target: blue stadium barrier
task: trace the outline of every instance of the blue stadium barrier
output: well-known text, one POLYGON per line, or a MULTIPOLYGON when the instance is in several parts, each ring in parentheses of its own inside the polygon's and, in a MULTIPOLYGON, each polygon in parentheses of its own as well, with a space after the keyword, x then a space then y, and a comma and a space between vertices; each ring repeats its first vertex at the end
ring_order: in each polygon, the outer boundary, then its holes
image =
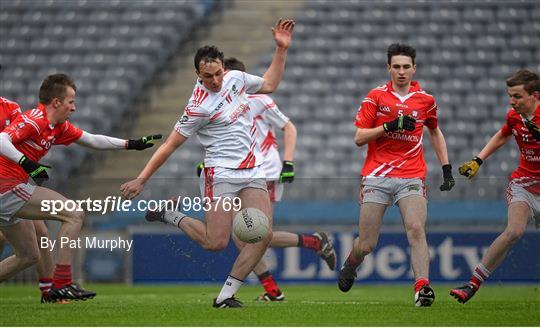
MULTIPOLYGON (((222 252, 214 253, 205 251, 183 234, 142 234, 138 233, 133 235, 132 268, 132 282, 137 283, 183 283, 222 282, 229 272, 237 253, 232 243, 222 252)), ((430 266, 430 280, 437 282, 453 282, 466 281, 470 277, 471 271, 479 262, 483 254, 499 232, 478 232, 472 233, 450 232, 448 233, 429 233, 428 242, 432 258, 430 266)), ((404 233, 382 233, 376 251, 366 258, 358 274, 362 282, 409 282, 413 280, 410 264, 408 245, 404 233)), ((297 248, 270 249, 265 257, 267 263, 275 278, 281 282, 306 282, 335 283, 339 271, 330 271, 314 252, 297 248)), ((540 283, 540 231, 530 231, 514 246, 501 266, 494 272, 489 281, 540 283)), ((351 233, 335 232, 332 236, 337 253, 339 266, 348 254, 355 235, 351 233)))

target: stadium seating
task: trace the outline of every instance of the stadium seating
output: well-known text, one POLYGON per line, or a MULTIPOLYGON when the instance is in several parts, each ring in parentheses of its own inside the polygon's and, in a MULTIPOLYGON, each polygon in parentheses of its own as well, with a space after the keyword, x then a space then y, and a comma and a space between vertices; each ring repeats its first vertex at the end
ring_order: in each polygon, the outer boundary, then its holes
MULTIPOLYGON (((540 13, 540 4, 536 1, 339 1, 316 0, 306 2, 305 10, 296 18, 297 26, 294 43, 288 56, 288 65, 284 80, 275 96, 276 103, 298 126, 300 140, 297 149, 297 175, 302 178, 358 177, 363 150, 357 150, 352 142, 354 131, 353 120, 360 102, 370 89, 388 80, 385 49, 393 42, 405 42, 417 47, 417 78, 428 92, 434 95, 438 101, 441 127, 445 135, 455 176, 459 164, 475 155, 503 123, 508 103, 503 79, 520 68, 538 69, 540 54, 540 24, 536 21, 540 13)), ((430 199, 502 199, 508 173, 517 166, 519 155, 513 144, 506 146, 484 164, 481 175, 473 185, 467 185, 464 180, 458 180, 457 192, 448 195, 438 192, 441 172, 439 163, 425 134, 425 154, 428 164, 428 180, 430 199)), ((335 179, 335 183, 322 183, 310 193, 302 192, 305 186, 293 184, 288 190, 288 199, 327 199, 330 189, 353 190, 354 180, 335 179)), ((259 73, 269 64, 270 56, 263 56, 259 73)), ((334 192, 332 197, 339 198, 341 193, 334 192)), ((343 196, 350 199, 350 193, 343 196)))
MULTIPOLYGON (((508 105, 505 93, 504 78, 522 66, 540 70, 540 4, 533 0, 511 1, 405 1, 309 0, 296 18, 295 38, 289 54, 285 77, 274 97, 283 112, 290 116, 298 128, 299 135, 296 159, 297 176, 301 182, 292 184, 287 192, 287 199, 350 199, 356 192, 358 176, 365 150, 356 148, 352 140, 355 129, 352 123, 361 99, 371 88, 387 81, 386 48, 392 42, 406 42, 418 48, 418 81, 438 100, 441 127, 446 136, 455 176, 458 164, 473 157, 501 125, 508 105), (307 181, 319 177, 325 181, 307 181), (308 185, 313 191, 305 192, 308 185)), ((91 1, 75 0, 27 1, 3 1, 0 16, 2 95, 20 102, 24 108, 34 107, 39 83, 46 74, 61 71, 72 74, 78 85, 78 111, 73 121, 85 129, 101 133, 111 133, 125 120, 136 96, 147 86, 156 72, 163 68, 167 60, 189 36, 190 29, 212 9, 213 1, 91 1)), ((493 156, 482 168, 483 173, 472 189, 459 179, 456 193, 449 196, 438 192, 441 171, 426 134, 425 139, 429 192, 436 199, 480 197, 484 199, 502 199, 506 175, 517 165, 519 155, 511 144, 493 156)), ((47 161, 60 170, 70 171, 81 164, 88 152, 75 147, 51 153, 47 161), (61 161, 68 155, 71 161, 61 161)), ((193 177, 193 168, 168 161, 158 177, 193 177)), ((167 196, 177 188, 166 179, 155 183, 153 197, 167 196)), ((261 58, 260 66, 250 71, 260 75, 271 61, 271 50, 261 58)), ((198 146, 194 143, 186 145, 185 157, 198 146)), ((194 181, 189 188, 197 189, 194 181)))
MULTIPOLYGON (((33 108, 37 103, 37 94, 41 81, 49 74, 59 72, 67 73, 73 77, 78 87, 77 112, 72 121, 82 128, 92 132, 116 135, 115 128, 131 120, 135 113, 130 112, 135 101, 155 75, 176 52, 183 42, 189 39, 192 28, 204 19, 206 13, 214 7, 217 1, 107 1, 61 0, 41 1, 19 0, 2 2, 0 14, 0 41, 0 62, 3 67, 1 73, 1 95, 18 102, 23 109, 33 108)), ((65 149, 57 149, 49 154, 43 161, 53 166, 56 172, 66 172, 63 174, 54 174, 50 186, 60 186, 68 174, 81 165, 90 153, 79 146, 65 149)))

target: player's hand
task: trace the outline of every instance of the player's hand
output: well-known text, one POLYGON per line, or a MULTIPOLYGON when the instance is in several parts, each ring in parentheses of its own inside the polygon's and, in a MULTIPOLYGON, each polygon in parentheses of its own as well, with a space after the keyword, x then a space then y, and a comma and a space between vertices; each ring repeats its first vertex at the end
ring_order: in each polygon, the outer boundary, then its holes
POLYGON ((43 183, 49 179, 48 173, 47 173, 46 169, 51 168, 50 166, 41 164, 37 162, 35 162, 23 155, 19 161, 19 164, 31 178, 35 181, 37 185, 41 186, 43 183))
POLYGON ((144 183, 143 183, 142 179, 135 179, 121 185, 120 190, 122 194, 123 197, 129 200, 134 198, 141 193, 144 187, 144 183))
POLYGON ((277 47, 287 49, 290 45, 293 31, 295 23, 294 20, 288 19, 284 19, 286 20, 280 18, 272 29, 273 37, 277 47))
POLYGON ((196 172, 198 177, 200 177, 204 169, 204 162, 199 162, 198 164, 197 162, 196 168, 196 172))
POLYGON ((467 162, 463 164, 459 167, 459 173, 469 179, 472 179, 477 173, 479 169, 483 162, 483 160, 478 157, 474 157, 472 160, 467 162))
POLYGON ((286 183, 284 182, 290 183, 294 181, 294 162, 290 161, 283 161, 283 164, 279 180, 282 183, 286 183))
POLYGON ((442 166, 443 176, 443 182, 439 189, 442 191, 449 191, 454 187, 455 183, 455 181, 452 174, 452 166, 449 164, 447 164, 442 166))
POLYGON ((408 115, 404 115, 406 116, 400 116, 393 120, 389 122, 383 123, 383 127, 386 132, 391 132, 398 131, 400 132, 404 130, 411 131, 415 130, 415 124, 416 120, 412 117, 408 115))
POLYGON ((533 136, 535 140, 540 141, 540 127, 533 121, 528 119, 524 119, 524 122, 526 126, 529 131, 533 136))
POLYGON ((126 146, 126 149, 134 149, 140 151, 155 146, 152 142, 153 140, 157 140, 162 139, 162 135, 160 134, 155 134, 157 135, 146 136, 139 139, 129 139, 126 146))

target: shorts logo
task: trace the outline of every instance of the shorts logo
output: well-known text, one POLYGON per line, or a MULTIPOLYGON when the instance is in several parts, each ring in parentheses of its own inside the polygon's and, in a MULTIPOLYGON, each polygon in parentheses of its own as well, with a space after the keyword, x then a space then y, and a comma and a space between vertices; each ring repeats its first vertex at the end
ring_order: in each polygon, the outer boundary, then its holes
POLYGON ((184 115, 180 118, 179 123, 182 124, 186 123, 189 119, 190 118, 186 115, 184 115))
POLYGON ((363 192, 365 194, 372 193, 376 191, 372 188, 367 188, 369 189, 364 189, 363 192))
POLYGON ((416 184, 414 185, 408 186, 407 189, 409 191, 419 191, 421 190, 421 186, 416 184))

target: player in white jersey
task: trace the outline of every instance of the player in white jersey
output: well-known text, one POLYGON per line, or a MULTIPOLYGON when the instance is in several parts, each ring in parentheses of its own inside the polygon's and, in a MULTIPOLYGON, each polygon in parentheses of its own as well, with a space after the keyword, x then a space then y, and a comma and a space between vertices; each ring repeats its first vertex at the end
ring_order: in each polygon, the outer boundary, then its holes
MULTIPOLYGON (((296 128, 289 118, 282 113, 272 98, 267 95, 248 95, 249 105, 253 113, 256 129, 254 136, 256 141, 260 147, 263 157, 262 167, 266 175, 266 183, 273 211, 274 203, 281 200, 284 188, 283 184, 294 182, 294 154, 296 143, 296 128), (284 160, 282 164, 275 135, 277 129, 283 130, 284 160)), ((314 250, 325 261, 330 270, 335 270, 336 256, 332 243, 325 232, 317 232, 311 235, 307 234, 298 234, 285 231, 274 231, 269 247, 300 247, 314 250)), ((266 301, 284 301, 284 295, 277 285, 264 260, 261 260, 253 270, 266 291, 256 299, 266 301)), ((246 72, 245 65, 235 57, 225 59, 224 66, 227 71, 236 70, 246 72)), ((197 175, 200 176, 204 167, 203 163, 199 163, 197 167, 197 175)), ((234 242, 239 248, 243 247, 243 243, 233 235, 234 242)))
MULTIPOLYGON (((264 212, 272 223, 271 208, 265 181, 265 174, 260 165, 262 161, 260 149, 253 137, 256 128, 246 94, 253 93, 269 93, 275 91, 284 72, 286 53, 291 41, 295 21, 279 19, 272 31, 276 47, 272 63, 262 78, 238 71, 225 72, 223 65, 224 56, 215 46, 204 46, 197 51, 194 62, 198 78, 192 95, 180 119, 166 141, 156 152, 137 178, 122 185, 121 190, 124 197, 131 199, 137 196, 142 190, 145 184, 170 155, 195 133, 206 150, 204 174, 201 178, 201 195, 211 200, 209 210, 205 212, 205 223, 178 212, 157 211, 147 213, 147 217, 153 217, 157 220, 163 220, 178 227, 205 249, 213 251, 221 250, 227 246, 231 234, 232 218, 232 210, 219 205, 220 197, 238 197, 241 201, 242 208, 256 208, 264 212)), ((233 307, 242 307, 242 303, 236 299, 234 295, 265 252, 272 235, 272 231, 260 242, 246 245, 240 252, 220 293, 214 301, 213 306, 218 308, 233 307)))

